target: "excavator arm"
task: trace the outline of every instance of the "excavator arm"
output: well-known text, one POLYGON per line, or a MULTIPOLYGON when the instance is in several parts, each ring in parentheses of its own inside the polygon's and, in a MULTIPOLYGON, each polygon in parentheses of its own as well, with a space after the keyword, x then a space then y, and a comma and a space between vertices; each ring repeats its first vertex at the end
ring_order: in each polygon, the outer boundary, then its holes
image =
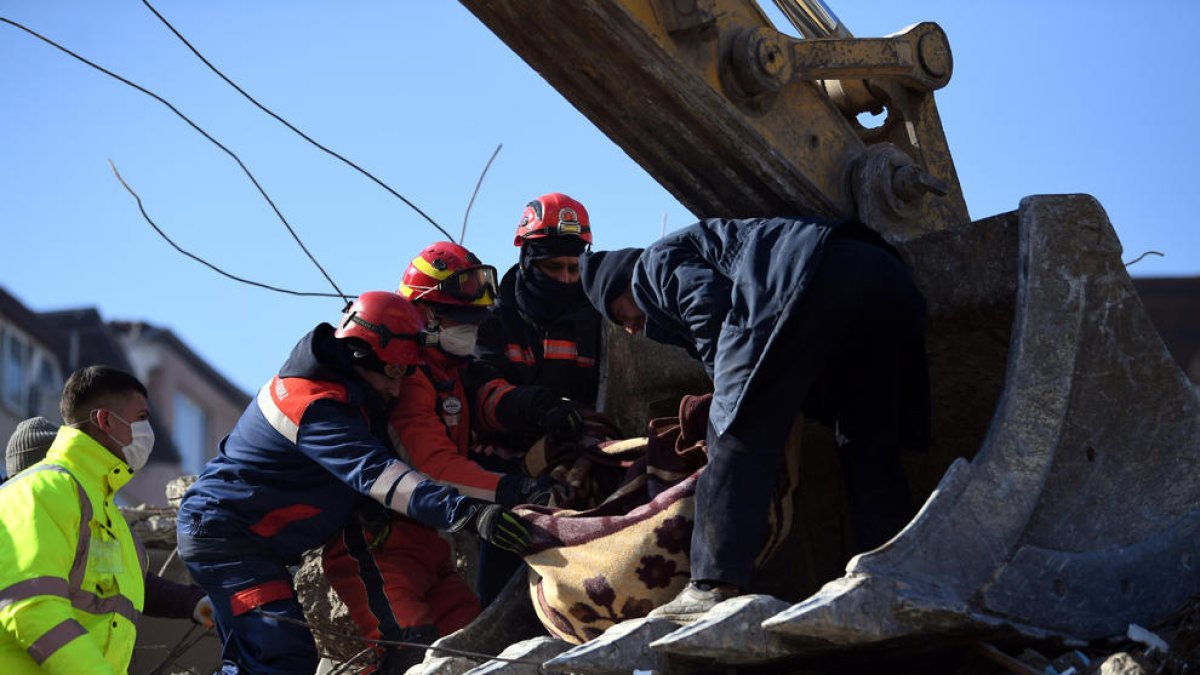
POLYGON ((778 31, 754 0, 591 0, 584 2, 512 2, 505 0, 466 0, 462 3, 694 213, 709 217, 741 217, 775 213, 816 214, 861 220, 892 237, 904 238, 970 221, 932 93, 949 82, 953 61, 946 36, 935 23, 921 23, 886 38, 854 39, 820 2, 779 1, 798 31, 817 39, 795 39, 778 31), (864 128, 856 118, 863 111, 887 111, 885 123, 875 128, 864 128))
MULTIPOLYGON (((1129 623, 1152 625, 1200 593, 1200 400, 1154 331, 1122 262, 1120 243, 1100 204, 1086 195, 1027 196, 1016 211, 971 222, 932 95, 949 81, 953 65, 947 38, 934 23, 920 23, 885 38, 856 39, 819 0, 775 0, 803 40, 781 34, 753 0, 461 0, 463 4, 693 212, 703 217, 813 214, 860 219, 888 238, 908 263, 929 305, 928 348, 934 408, 932 451, 908 466, 915 494, 929 497, 915 519, 889 542, 815 581, 820 590, 796 605, 747 597, 681 631, 636 626, 613 630, 548 662, 552 668, 573 672, 607 672, 639 668, 669 671, 678 654, 734 665, 795 657, 799 654, 880 645, 929 645, 931 637, 999 632, 1034 638, 1094 639, 1124 633, 1129 623), (883 125, 865 129, 857 120, 863 111, 887 111, 883 125)), ((606 402, 652 397, 642 372, 661 372, 663 359, 626 368, 640 374, 620 379, 621 361, 645 358, 627 345, 612 344, 606 402)), ((827 522, 838 497, 821 492, 838 480, 814 474, 801 489, 827 522)), ((810 527, 807 560, 816 560, 828 537, 810 527)), ((779 575, 811 594, 798 567, 779 575)), ((820 457, 805 437, 804 458, 820 457)))

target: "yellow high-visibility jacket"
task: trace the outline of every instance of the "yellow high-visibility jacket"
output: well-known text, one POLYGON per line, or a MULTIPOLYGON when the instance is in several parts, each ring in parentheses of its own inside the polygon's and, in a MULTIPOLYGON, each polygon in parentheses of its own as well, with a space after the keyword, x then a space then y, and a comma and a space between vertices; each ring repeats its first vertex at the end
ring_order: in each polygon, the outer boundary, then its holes
POLYGON ((136 622, 144 606, 144 581, 147 559, 113 500, 115 492, 132 478, 131 468, 86 434, 71 427, 62 427, 44 460, 22 472, 0 488, 0 674, 13 675, 24 673, 127 673, 135 641, 136 622))

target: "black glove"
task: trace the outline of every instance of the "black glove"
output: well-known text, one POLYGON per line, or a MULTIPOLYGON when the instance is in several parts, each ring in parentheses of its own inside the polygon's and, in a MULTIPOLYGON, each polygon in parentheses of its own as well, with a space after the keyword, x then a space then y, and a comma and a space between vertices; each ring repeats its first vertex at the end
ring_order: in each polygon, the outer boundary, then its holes
POLYGON ((531 535, 528 524, 525 520, 498 504, 475 499, 471 499, 466 514, 450 527, 451 532, 465 530, 496 547, 519 555, 524 552, 530 543, 531 535))
POLYGON ((566 442, 577 441, 581 437, 584 426, 584 420, 576 405, 568 399, 563 398, 558 401, 548 408, 541 418, 540 425, 543 432, 552 439, 559 442, 566 442))
POLYGON ((569 488, 548 476, 531 477, 521 474, 506 474, 501 477, 496 490, 496 503, 510 508, 519 504, 532 504, 545 505, 549 503, 551 496, 557 493, 561 497, 565 496, 569 488))

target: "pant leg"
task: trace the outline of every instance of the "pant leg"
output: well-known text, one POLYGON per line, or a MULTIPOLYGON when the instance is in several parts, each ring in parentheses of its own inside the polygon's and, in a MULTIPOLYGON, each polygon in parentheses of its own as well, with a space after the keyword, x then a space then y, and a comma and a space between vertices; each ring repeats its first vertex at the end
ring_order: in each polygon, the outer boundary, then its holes
POLYGON ((783 447, 794 413, 785 422, 781 419, 759 418, 743 427, 733 428, 718 437, 713 427, 709 425, 708 442, 709 461, 698 480, 695 499, 695 521, 691 544, 691 575, 693 579, 715 581, 732 584, 744 589, 749 587, 755 558, 767 534, 767 510, 778 479, 783 456, 783 447))
POLYGON ((280 621, 256 611, 256 607, 262 611, 300 621, 304 620, 303 612, 295 595, 291 577, 286 567, 277 561, 248 557, 219 561, 184 559, 185 564, 196 583, 204 589, 213 603, 215 621, 223 644, 221 673, 245 673, 277 675, 314 672, 319 662, 313 636, 305 626, 280 621))
POLYGON ((779 328, 777 346, 764 356, 757 375, 744 394, 738 417, 720 438, 709 427, 709 463, 697 486, 695 527, 691 550, 692 578, 712 580, 748 587, 754 561, 766 536, 768 506, 777 481, 788 430, 818 379, 831 381, 835 396, 831 404, 838 428, 857 437, 847 465, 854 527, 868 541, 878 539, 880 532, 898 529, 912 513, 899 461, 898 422, 901 396, 891 387, 906 370, 908 354, 898 357, 898 348, 923 321, 924 305, 902 265, 886 250, 854 240, 832 240, 804 296, 779 328), (894 339, 896 329, 906 336, 903 341, 894 339), (908 300, 894 308, 897 297, 908 300), (877 388, 878 381, 886 381, 887 387, 877 388))
POLYGON ((928 410, 921 408, 904 408, 905 395, 915 384, 927 387, 927 373, 916 371, 923 369, 925 303, 904 267, 891 255, 867 252, 870 283, 865 287, 861 312, 829 367, 840 459, 846 485, 856 549, 862 551, 876 548, 900 530, 912 517, 915 510, 900 459, 902 439, 910 428, 928 427, 928 410), (914 415, 923 415, 925 419, 906 419, 914 415))
POLYGON ((410 628, 435 624, 429 592, 439 584, 441 571, 450 558, 450 546, 434 530, 403 517, 392 517, 390 530, 379 543, 356 522, 349 523, 339 536, 327 543, 322 560, 324 571, 331 585, 346 605, 361 634, 369 639, 407 640, 410 628))

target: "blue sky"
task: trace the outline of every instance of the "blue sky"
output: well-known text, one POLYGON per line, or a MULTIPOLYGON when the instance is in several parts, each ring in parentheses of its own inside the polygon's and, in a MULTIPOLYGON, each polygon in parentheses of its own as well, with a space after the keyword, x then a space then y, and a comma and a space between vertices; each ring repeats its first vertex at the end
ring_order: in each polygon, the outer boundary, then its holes
MULTIPOLYGON (((294 298, 236 284, 179 255, 152 232, 108 168, 110 158, 142 198, 149 213, 180 245, 241 276, 298 290, 327 291, 329 287, 231 160, 158 103, 9 26, 0 24, 0 284, 36 311, 95 305, 107 319, 144 320, 170 328, 235 383, 251 392, 272 374, 298 338, 319 321, 336 319, 342 303, 336 300, 294 298)), ((475 180, 497 143, 504 144, 473 206, 465 244, 503 271, 516 260, 512 232, 525 201, 548 191, 566 191, 589 207, 598 249, 646 244, 657 237, 664 214, 671 230, 696 219, 462 7, 448 0, 255 2, 160 0, 154 4, 212 62, 264 103, 322 142, 377 174, 457 236, 475 180)), ((1127 260, 1151 248, 1167 255, 1145 259, 1130 270, 1141 276, 1200 275, 1200 237, 1192 205, 1200 145, 1190 113, 1200 108, 1193 70, 1200 61, 1200 3, 1189 0, 926 1, 856 0, 830 4, 852 31, 862 37, 886 35, 918 21, 937 21, 948 34, 955 61, 954 76, 936 98, 971 213, 975 219, 1014 209, 1026 194, 1086 192, 1101 200, 1122 239, 1127 260)), ((166 98, 241 156, 337 283, 348 292, 394 287, 409 258, 441 235, 397 199, 260 113, 211 73, 137 0, 7 0, 0 16, 18 21, 166 98)))

